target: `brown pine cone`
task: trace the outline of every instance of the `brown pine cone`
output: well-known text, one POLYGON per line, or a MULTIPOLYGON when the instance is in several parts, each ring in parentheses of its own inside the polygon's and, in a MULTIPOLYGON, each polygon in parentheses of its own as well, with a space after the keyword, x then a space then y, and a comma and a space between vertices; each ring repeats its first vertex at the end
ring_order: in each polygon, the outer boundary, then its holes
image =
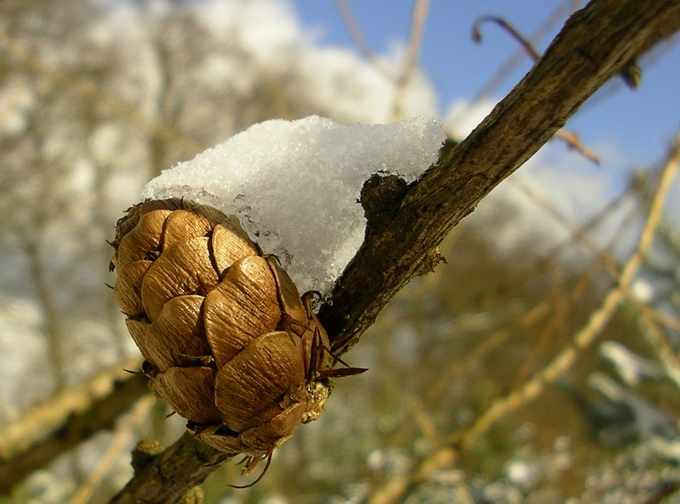
POLYGON ((236 220, 212 208, 177 199, 147 201, 132 207, 117 225, 111 268, 118 272, 113 294, 124 314, 129 331, 146 361, 143 370, 150 380, 150 387, 179 414, 188 420, 187 428, 198 438, 231 456, 245 454, 247 472, 293 434, 299 424, 315 420, 322 412, 329 393, 328 376, 354 374, 361 371, 350 368, 336 373, 323 371, 328 359, 328 337, 310 307, 312 294, 308 293, 301 299, 295 285, 273 256, 264 256, 236 220))

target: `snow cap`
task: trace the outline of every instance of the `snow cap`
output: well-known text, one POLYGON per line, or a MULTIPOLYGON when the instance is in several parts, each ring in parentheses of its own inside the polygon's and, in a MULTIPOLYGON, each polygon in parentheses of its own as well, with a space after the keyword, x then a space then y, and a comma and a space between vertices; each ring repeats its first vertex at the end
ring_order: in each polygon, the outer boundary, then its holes
POLYGON ((441 124, 434 119, 419 117, 385 125, 344 126, 317 115, 294 121, 273 120, 260 123, 187 161, 163 172, 145 186, 142 196, 149 199, 182 198, 217 208, 226 214, 237 215, 243 226, 267 254, 275 254, 289 273, 301 292, 317 290, 326 295, 360 246, 364 238, 365 218, 359 200, 362 185, 373 173, 397 174, 410 183, 437 161, 438 151, 445 138, 441 124))

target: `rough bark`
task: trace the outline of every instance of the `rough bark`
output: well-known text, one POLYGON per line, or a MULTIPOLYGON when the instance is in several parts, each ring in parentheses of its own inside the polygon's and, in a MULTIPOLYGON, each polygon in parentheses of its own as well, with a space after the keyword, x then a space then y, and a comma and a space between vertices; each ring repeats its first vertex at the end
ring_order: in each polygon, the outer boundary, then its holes
MULTIPOLYGON (((636 58, 658 41, 680 29, 680 3, 674 0, 595 0, 570 18, 559 35, 529 73, 474 131, 419 180, 409 186, 393 177, 371 179, 364 188, 362 198, 368 222, 364 244, 344 273, 332 293, 331 302, 321 307, 320 317, 327 329, 335 352, 341 354, 353 346, 393 296, 413 277, 432 270, 441 259, 438 246, 444 236, 498 184, 531 157, 599 87, 618 72, 628 69, 636 58)), ((160 455, 152 458, 142 471, 138 471, 113 502, 178 502, 187 488, 202 481, 221 460, 218 452, 211 451, 186 435, 160 455), (174 467, 182 467, 175 480, 166 476, 174 467), (155 488, 162 493, 152 494, 148 488, 155 488)))
POLYGON ((126 487, 111 500, 112 504, 172 503, 183 502, 186 494, 194 487, 205 480, 219 465, 227 459, 227 455, 217 450, 185 433, 181 438, 165 451, 159 452, 159 447, 152 443, 146 442, 139 443, 133 454, 134 475, 126 487))
POLYGON ((353 346, 387 303, 411 278, 432 270, 440 259, 437 247, 446 234, 465 216, 500 182, 516 170, 548 141, 595 91, 613 76, 634 64, 635 59, 657 42, 677 31, 680 26, 680 4, 676 1, 605 0, 592 2, 569 19, 560 33, 526 76, 474 131, 419 180, 407 187, 402 187, 392 178, 371 181, 362 195, 368 223, 366 240, 354 259, 344 272, 332 294, 332 303, 321 307, 320 318, 329 334, 334 351, 341 354, 353 346), (387 208, 376 205, 366 206, 373 198, 388 201, 387 208))

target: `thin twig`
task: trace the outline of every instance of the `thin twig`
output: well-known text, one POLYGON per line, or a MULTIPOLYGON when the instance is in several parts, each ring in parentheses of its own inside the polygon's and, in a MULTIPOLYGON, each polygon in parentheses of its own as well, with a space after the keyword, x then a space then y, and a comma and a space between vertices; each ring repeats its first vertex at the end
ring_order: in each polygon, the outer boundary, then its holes
POLYGON ((497 24, 511 35, 521 45, 524 50, 531 58, 535 63, 540 57, 539 52, 534 48, 532 43, 519 33, 519 31, 510 23, 504 19, 496 16, 483 16, 476 21, 473 25, 472 38, 476 43, 480 43, 482 39, 481 34, 481 24, 487 22, 493 22, 497 24))
POLYGON ((639 310, 645 313, 649 320, 656 324, 660 324, 668 328, 676 331, 680 331, 680 319, 671 315, 665 313, 654 307, 642 302, 632 295, 629 299, 634 306, 639 310))
POLYGON ((473 441, 501 418, 532 399, 536 398, 544 389, 546 385, 552 383, 574 363, 581 351, 589 346, 594 341, 620 301, 624 300, 628 291, 627 287, 641 263, 642 258, 650 246, 654 231, 661 218, 661 212, 672 180, 677 170, 677 161, 671 158, 666 166, 637 248, 625 265, 619 278, 619 284, 609 292, 600 308, 591 314, 589 321, 575 336, 571 345, 562 352, 547 366, 522 387, 504 398, 496 401, 477 421, 470 429, 450 437, 447 444, 438 448, 431 454, 411 473, 387 482, 383 487, 373 493, 368 504, 388 504, 399 502, 410 488, 424 481, 435 471, 453 465, 462 451, 468 448, 473 441))
POLYGON ((584 327, 575 334, 571 344, 562 351, 540 372, 522 386, 505 397, 495 401, 488 410, 477 419, 473 426, 463 434, 460 445, 462 450, 466 450, 472 442, 485 432, 500 419, 519 407, 538 397, 547 385, 552 383, 574 364, 581 352, 593 343, 609 321, 621 301, 626 298, 626 291, 650 246, 666 200, 671 183, 677 171, 677 159, 673 155, 666 165, 637 248, 623 267, 617 285, 609 291, 600 307, 592 313, 584 327))
POLYGON ((374 61, 374 56, 373 51, 364 36, 355 17, 347 4, 344 0, 334 0, 334 4, 341 16, 352 40, 362 56, 369 61, 374 61))
POLYGON ((415 422, 423 436, 430 442, 432 446, 438 446, 440 442, 440 437, 436 426, 427 413, 420 400, 414 397, 409 402, 409 409, 415 422))
MULTIPOLYGON (((617 278, 620 270, 613 255, 604 248, 597 245, 593 240, 588 237, 587 230, 615 208, 622 201, 624 196, 631 194, 638 185, 633 179, 627 188, 614 198, 585 225, 580 227, 573 224, 548 201, 543 198, 528 186, 517 179, 511 181, 522 190, 549 215, 570 232, 570 236, 588 248, 600 261, 613 278, 617 278)), ((680 385, 680 363, 661 332, 657 326, 657 322, 673 330, 680 330, 680 320, 638 300, 627 288, 625 294, 631 306, 640 312, 641 319, 646 327, 642 327, 649 342, 657 353, 657 357, 661 362, 670 379, 680 385)), ((662 214, 658 223, 657 231, 665 221, 662 214)), ((622 223, 620 229, 630 229, 628 225, 622 223)), ((672 160, 678 156, 673 154, 668 158, 672 160)))
MULTIPOLYGON (((481 35, 481 24, 485 22, 493 22, 497 24, 512 36, 521 46, 531 59, 535 62, 540 58, 540 53, 536 50, 531 42, 526 38, 510 23, 502 18, 494 16, 483 16, 476 21, 473 26, 472 38, 475 42, 480 43, 482 38, 481 35)), ((599 156, 591 149, 583 145, 580 141, 578 134, 561 129, 556 132, 554 136, 566 142, 570 148, 575 150, 596 164, 600 162, 599 156)))
POLYGON ((646 311, 642 310, 640 313, 643 324, 642 333, 644 337, 653 349, 664 373, 668 379, 672 381, 676 387, 680 388, 680 362, 676 353, 671 346, 668 341, 646 311))
MULTIPOLYGON (((515 68, 521 63, 526 56, 526 52, 519 48, 507 61, 504 65, 500 66, 484 87, 472 98, 472 103, 480 101, 492 95, 505 78, 510 75, 515 68)), ((558 5, 551 13, 546 20, 535 30, 527 40, 534 46, 559 23, 563 23, 564 19, 578 8, 578 2, 571 0, 565 0, 562 4, 558 5)))
POLYGON ((429 8, 429 0, 416 0, 413 11, 405 61, 396 84, 395 93, 395 97, 391 116, 391 120, 397 120, 402 118, 404 114, 404 104, 407 91, 414 72, 417 66, 427 15, 429 8))
POLYGON ((579 136, 577 133, 564 130, 565 129, 560 129, 555 133, 555 137, 559 138, 567 143, 569 147, 575 150, 591 161, 596 164, 600 164, 600 160, 599 156, 596 152, 582 144, 579 136))
POLYGON ((523 193, 544 213, 553 219, 570 234, 567 243, 563 241, 549 248, 546 255, 551 256, 557 255, 567 244, 577 242, 581 244, 596 257, 597 257, 613 277, 617 277, 620 271, 616 259, 605 248, 600 246, 589 237, 588 232, 601 222, 610 214, 619 207, 629 193, 629 189, 625 190, 611 198, 602 208, 598 210, 582 225, 577 225, 555 207, 553 203, 528 184, 520 177, 516 177, 507 182, 517 187, 523 193))
POLYGON ((128 417, 124 421, 111 440, 106 451, 102 455, 97 464, 90 473, 85 483, 81 485, 76 494, 71 500, 69 504, 86 504, 100 485, 102 480, 110 470, 112 465, 119 456, 132 436, 135 430, 147 416, 156 399, 153 395, 149 394, 139 400, 128 417))
MULTIPOLYGON (((643 335, 655 351, 657 359, 660 363, 667 377, 678 387, 680 387, 680 361, 667 340, 652 319, 650 312, 647 310, 640 310, 641 318, 643 322, 643 335)), ((668 157, 668 161, 664 170, 660 184, 660 190, 669 191, 672 180, 672 176, 666 176, 666 171, 671 171, 673 174, 677 172, 680 161, 680 133, 679 133, 668 157)), ((658 202, 658 194, 652 201, 650 212, 655 212, 660 214, 663 210, 663 202, 658 202)), ((627 291, 629 299, 634 300, 636 299, 627 291)), ((638 306, 638 303, 633 303, 633 306, 638 306)))

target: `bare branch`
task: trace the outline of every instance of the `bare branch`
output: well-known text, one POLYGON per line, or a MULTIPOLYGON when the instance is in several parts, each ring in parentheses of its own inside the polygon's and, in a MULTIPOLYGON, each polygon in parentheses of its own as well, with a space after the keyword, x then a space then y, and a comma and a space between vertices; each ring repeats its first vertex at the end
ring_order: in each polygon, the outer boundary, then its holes
MULTIPOLYGON (((606 295, 599 308, 592 312, 587 322, 573 337, 571 343, 560 352, 538 373, 507 395, 495 400, 475 421, 470 427, 461 432, 456 432, 436 451, 422 462, 412 473, 390 481, 374 494, 369 502, 373 504, 387 504, 399 501, 409 487, 423 481, 434 471, 451 465, 461 453, 469 449, 470 445, 492 426, 516 409, 540 396, 547 385, 553 383, 571 367, 588 347, 592 345, 610 320, 619 304, 626 299, 629 286, 650 246, 662 214, 662 210, 668 196, 671 184, 678 172, 678 150, 680 143, 680 137, 664 168, 662 178, 636 249, 627 260, 619 276, 617 284, 606 295)), ((665 346, 663 339, 657 334, 647 336, 661 349, 658 353, 669 377, 678 383, 678 369, 677 360, 665 346), (670 359, 664 361, 664 356, 670 359)), ((648 328, 654 327, 651 323, 648 328)))
POLYGON ((364 58, 369 61, 373 61, 375 57, 370 45, 365 38, 350 8, 344 0, 334 0, 334 4, 341 16, 348 30, 349 34, 357 48, 364 58))
MULTIPOLYGON (((474 24, 472 37, 475 42, 481 43, 481 23, 489 21, 494 22, 500 26, 510 34, 521 46, 535 63, 541 57, 530 41, 523 36, 514 26, 502 18, 491 16, 484 16, 474 24)), ((580 143, 578 134, 561 129, 555 132, 555 137, 563 140, 572 148, 579 152, 594 163, 599 164, 599 156, 593 151, 580 143)))
POLYGON ((319 316, 329 332, 334 351, 341 354, 352 347, 389 301, 412 277, 432 270, 441 259, 437 247, 446 234, 498 184, 531 157, 601 85, 663 37, 669 36, 680 28, 680 4, 671 0, 656 2, 641 2, 633 0, 596 0, 570 18, 544 55, 527 75, 475 130, 417 182, 408 187, 402 187, 392 178, 376 180, 364 188, 362 199, 368 222, 365 243, 343 274, 332 295, 332 302, 323 306, 319 316), (376 205, 376 201, 384 201, 383 207, 376 205))
POLYGON ((647 220, 636 251, 628 259, 619 276, 618 283, 605 297, 600 307, 592 313, 586 325, 574 335, 572 343, 564 348, 544 369, 506 397, 494 402, 493 406, 477 419, 473 426, 466 432, 460 444, 464 450, 475 439, 499 419, 522 404, 539 396, 547 384, 552 383, 574 364, 579 355, 595 341, 613 315, 620 302, 624 300, 630 283, 638 269, 651 244, 672 182, 678 170, 678 156, 673 154, 669 159, 664 171, 662 180, 657 191, 654 203, 647 220))
MULTIPOLYGON (((0 427, 0 492, 4 492, 31 473, 63 452, 77 445, 92 434, 106 428, 110 428, 119 414, 147 391, 148 387, 145 378, 127 373, 119 365, 116 368, 102 373, 81 386, 65 390, 50 400, 30 410, 17 423, 0 427)), ((139 366, 139 361, 135 360, 125 364, 133 369, 139 366)))
MULTIPOLYGON (((441 259, 438 246, 447 233, 497 185, 531 157, 601 85, 659 40, 680 29, 680 4, 674 0, 643 1, 637 0, 594 0, 588 7, 574 14, 562 31, 532 70, 467 139, 453 149, 418 181, 409 186, 396 177, 372 177, 363 188, 362 201, 368 222, 364 244, 335 287, 330 302, 322 306, 320 316, 331 337, 334 352, 341 354, 353 346, 387 303, 412 277, 432 270, 441 259)), ((226 457, 186 435, 162 454, 153 456, 143 470, 139 471, 113 502, 178 502, 182 492, 203 480, 226 457)), ((435 465, 452 461, 456 454, 448 448, 440 452, 435 465)), ((426 474, 429 467, 423 467, 420 473, 426 474)))
POLYGON ((410 32, 405 61, 402 68, 396 83, 395 92, 395 97, 392 109, 392 119, 397 120, 403 118, 404 103, 408 86, 412 78, 417 66, 424 30, 426 20, 429 8, 429 0, 416 0, 413 11, 410 32))
POLYGON ((194 487, 199 484, 223 462, 228 459, 226 455, 185 433, 181 438, 170 447, 160 453, 156 452, 156 447, 146 442, 141 442, 133 454, 133 465, 135 472, 133 479, 111 500, 111 504, 175 503, 181 502, 185 494, 194 487))

